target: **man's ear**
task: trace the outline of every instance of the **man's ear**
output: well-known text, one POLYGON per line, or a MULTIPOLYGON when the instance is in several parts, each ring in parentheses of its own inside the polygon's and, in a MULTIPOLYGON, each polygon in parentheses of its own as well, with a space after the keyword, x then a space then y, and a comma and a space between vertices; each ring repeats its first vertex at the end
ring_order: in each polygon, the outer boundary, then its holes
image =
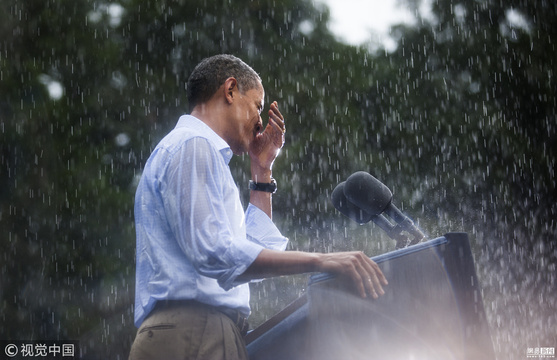
POLYGON ((229 78, 225 80, 223 87, 224 95, 227 102, 227 103, 231 104, 234 100, 237 94, 236 94, 238 90, 238 84, 236 79, 232 77, 229 77, 229 78))

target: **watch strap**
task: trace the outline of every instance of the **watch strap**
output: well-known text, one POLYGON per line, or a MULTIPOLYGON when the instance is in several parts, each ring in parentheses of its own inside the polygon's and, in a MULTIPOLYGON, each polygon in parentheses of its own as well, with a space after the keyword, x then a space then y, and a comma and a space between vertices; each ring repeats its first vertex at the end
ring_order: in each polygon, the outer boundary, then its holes
POLYGON ((271 178, 271 182, 269 183, 261 183, 255 182, 251 180, 249 182, 249 188, 250 190, 267 192, 270 193, 275 193, 277 190, 277 184, 275 180, 276 179, 271 178))

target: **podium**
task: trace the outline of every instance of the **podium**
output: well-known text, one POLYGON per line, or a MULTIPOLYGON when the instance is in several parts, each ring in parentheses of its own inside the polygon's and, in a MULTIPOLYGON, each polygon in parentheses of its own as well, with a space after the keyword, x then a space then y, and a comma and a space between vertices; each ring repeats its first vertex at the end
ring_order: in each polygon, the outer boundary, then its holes
POLYGON ((491 360, 495 357, 467 233, 449 233, 444 236, 372 258, 379 266, 390 283, 384 287, 386 294, 378 299, 362 299, 349 288, 350 284, 343 283, 328 274, 319 274, 311 277, 307 293, 246 336, 247 349, 251 360, 284 360, 395 359, 491 360))

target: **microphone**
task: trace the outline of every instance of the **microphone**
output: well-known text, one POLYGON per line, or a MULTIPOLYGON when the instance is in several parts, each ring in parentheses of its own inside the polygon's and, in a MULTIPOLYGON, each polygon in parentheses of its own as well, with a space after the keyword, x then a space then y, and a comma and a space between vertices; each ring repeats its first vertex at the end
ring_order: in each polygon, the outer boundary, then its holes
POLYGON ((331 200, 335 208, 347 217, 353 220, 359 224, 363 224, 367 223, 372 220, 373 215, 364 210, 357 206, 353 203, 348 200, 345 194, 345 186, 346 182, 341 182, 336 186, 331 195, 331 200))
POLYGON ((392 238, 397 240, 397 248, 401 248, 406 246, 415 244, 423 240, 425 236, 422 231, 415 226, 412 220, 402 213, 392 202, 392 193, 389 188, 367 172, 360 171, 351 175, 347 180, 336 187, 331 195, 333 204, 344 215, 361 224, 368 222, 372 220, 392 238), (383 214, 388 215, 391 219, 395 221, 396 225, 392 224, 383 214), (403 234, 404 230, 414 238, 410 242, 407 235, 403 234))

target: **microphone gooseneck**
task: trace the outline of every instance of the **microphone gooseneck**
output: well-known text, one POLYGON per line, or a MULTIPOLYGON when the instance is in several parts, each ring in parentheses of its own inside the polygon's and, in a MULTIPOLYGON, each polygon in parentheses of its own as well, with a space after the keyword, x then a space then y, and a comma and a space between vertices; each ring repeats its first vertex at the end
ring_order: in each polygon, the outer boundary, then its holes
POLYGON ((389 188, 367 172, 359 171, 350 176, 346 181, 338 184, 331 194, 331 200, 336 209, 344 215, 360 224, 362 224, 373 221, 393 239, 397 241, 397 249, 423 241, 426 237, 424 233, 414 225, 413 221, 401 212, 392 202, 392 193, 389 188), (396 224, 391 223, 385 215, 388 215, 396 224), (409 238, 408 233, 413 238, 409 238))

